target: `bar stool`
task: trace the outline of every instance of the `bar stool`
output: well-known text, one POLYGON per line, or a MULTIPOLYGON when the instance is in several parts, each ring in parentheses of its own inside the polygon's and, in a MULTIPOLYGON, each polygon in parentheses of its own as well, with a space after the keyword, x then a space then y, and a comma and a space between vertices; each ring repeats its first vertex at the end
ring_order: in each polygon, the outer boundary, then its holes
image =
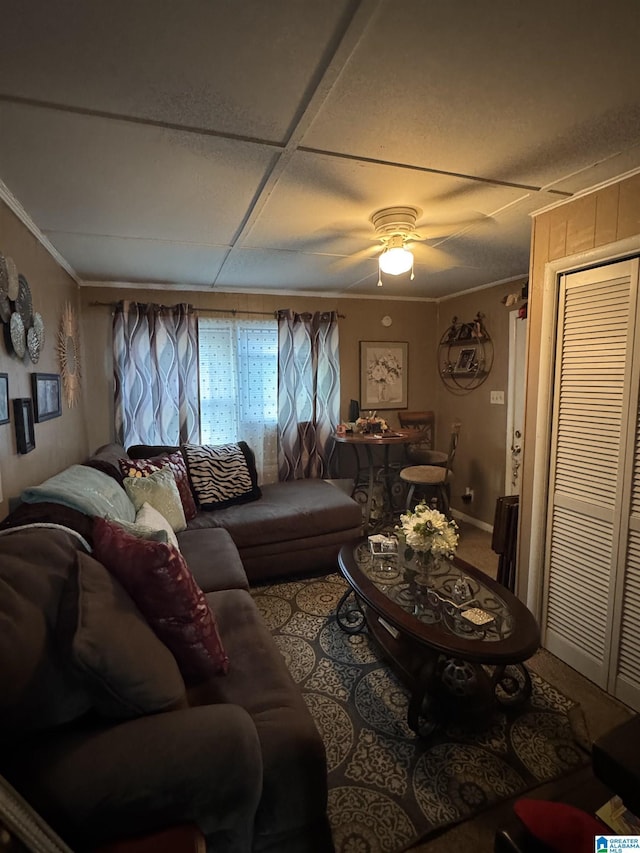
POLYGON ((447 452, 445 465, 416 465, 403 468, 400 472, 400 478, 409 485, 406 502, 406 510, 410 510, 416 489, 426 492, 441 512, 450 517, 450 490, 449 483, 452 472, 452 468, 458 444, 461 423, 457 421, 452 424, 448 454, 447 452))

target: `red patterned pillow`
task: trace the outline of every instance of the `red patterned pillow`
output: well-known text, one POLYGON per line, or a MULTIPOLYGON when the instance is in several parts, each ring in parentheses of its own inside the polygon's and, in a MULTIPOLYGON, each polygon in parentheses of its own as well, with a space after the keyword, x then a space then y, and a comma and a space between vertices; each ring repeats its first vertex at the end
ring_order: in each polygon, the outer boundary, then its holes
POLYGON ((192 683, 203 680, 213 675, 227 672, 228 660, 214 618, 203 593, 197 584, 179 551, 167 544, 136 538, 114 523, 97 516, 94 520, 93 539, 95 556, 116 577, 132 598, 157 635, 172 652, 177 661, 185 681, 192 683))
POLYGON ((174 475, 187 521, 195 517, 197 510, 187 471, 186 462, 180 451, 176 451, 145 459, 130 459, 120 458, 119 463, 121 472, 124 477, 134 477, 147 476, 167 466, 174 475))

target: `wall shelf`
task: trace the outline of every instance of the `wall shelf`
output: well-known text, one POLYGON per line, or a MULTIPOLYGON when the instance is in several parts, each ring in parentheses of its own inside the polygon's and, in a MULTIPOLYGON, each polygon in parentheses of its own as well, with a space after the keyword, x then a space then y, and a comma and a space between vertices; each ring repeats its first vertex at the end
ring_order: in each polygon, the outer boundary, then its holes
POLYGON ((467 322, 459 322, 457 317, 453 317, 451 324, 441 337, 438 347, 438 364, 440 377, 447 388, 454 393, 467 393, 480 386, 487 379, 493 364, 493 343, 483 321, 485 316, 478 312, 474 320, 467 322))

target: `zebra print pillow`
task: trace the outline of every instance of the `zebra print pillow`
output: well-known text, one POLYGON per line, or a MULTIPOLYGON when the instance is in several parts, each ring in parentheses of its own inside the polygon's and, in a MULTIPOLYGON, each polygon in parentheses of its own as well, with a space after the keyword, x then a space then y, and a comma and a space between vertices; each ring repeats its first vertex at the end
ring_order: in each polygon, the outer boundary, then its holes
POLYGON ((194 495, 202 509, 217 509, 234 504, 255 500, 262 495, 257 483, 257 475, 254 453, 244 441, 222 445, 195 445, 187 444, 182 446, 194 495))

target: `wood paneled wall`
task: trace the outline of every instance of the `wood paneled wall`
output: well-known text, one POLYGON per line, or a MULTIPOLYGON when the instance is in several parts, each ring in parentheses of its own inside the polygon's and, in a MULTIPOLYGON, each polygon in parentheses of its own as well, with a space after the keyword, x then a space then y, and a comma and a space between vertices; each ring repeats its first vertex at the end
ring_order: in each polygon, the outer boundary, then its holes
POLYGON ((600 250, 606 255, 608 247, 614 254, 616 242, 640 236, 640 174, 635 174, 534 216, 533 220, 529 294, 529 325, 525 441, 520 518, 519 567, 519 593, 523 596, 530 570, 528 558, 532 535, 531 526, 533 498, 533 470, 536 447, 536 421, 540 391, 539 362, 541 343, 550 330, 543 327, 543 315, 546 295, 544 289, 546 265, 550 262, 566 260, 568 269, 575 262, 579 267, 581 254, 586 253, 584 264, 588 264, 589 251, 600 250))

